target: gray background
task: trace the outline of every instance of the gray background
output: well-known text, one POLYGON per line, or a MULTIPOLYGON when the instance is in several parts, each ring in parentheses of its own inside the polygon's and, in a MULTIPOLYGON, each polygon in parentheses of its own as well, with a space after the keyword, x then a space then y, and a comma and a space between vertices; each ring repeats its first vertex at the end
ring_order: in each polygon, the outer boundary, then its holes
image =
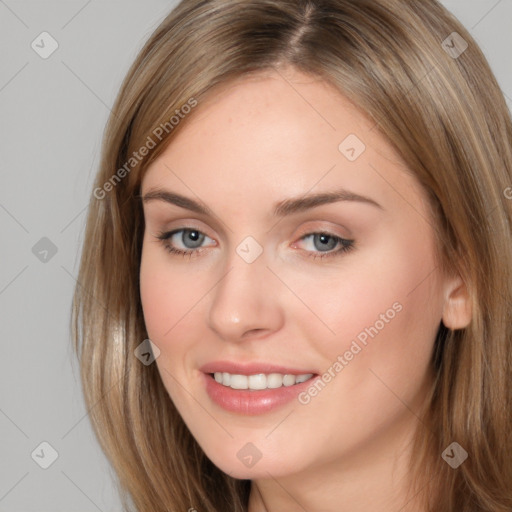
MULTIPOLYGON (((110 477, 111 469, 93 437, 78 381, 78 365, 73 359, 70 344, 70 305, 76 278, 85 220, 85 211, 98 161, 102 134, 110 108, 126 71, 144 42, 175 3, 162 0, 134 1, 123 0, 39 1, 0 0, 1 64, 0 68, 1 156, 0 218, 1 238, 0 296, 2 355, 0 364, 0 512, 116 511, 121 508, 110 477), (48 59, 42 59, 30 45, 44 31, 48 31, 60 46, 48 59), (59 453, 55 463, 43 470, 36 462, 51 461, 51 450, 40 445, 45 440, 59 453)), ((444 0, 444 4, 454 12, 475 37, 490 61, 510 107, 512 103, 512 71, 510 52, 512 45, 512 0, 444 0)))

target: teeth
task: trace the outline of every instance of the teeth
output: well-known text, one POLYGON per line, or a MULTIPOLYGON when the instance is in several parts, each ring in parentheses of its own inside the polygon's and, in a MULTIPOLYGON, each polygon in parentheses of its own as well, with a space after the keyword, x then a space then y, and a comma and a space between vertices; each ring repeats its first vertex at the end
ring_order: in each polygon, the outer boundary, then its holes
POLYGON ((273 373, 269 374, 255 374, 250 376, 237 374, 232 374, 225 372, 216 372, 213 374, 216 382, 233 389, 237 389, 244 390, 248 389, 252 390, 275 389, 283 386, 287 387, 307 381, 314 375, 308 374, 297 375, 273 373))
POLYGON ((250 375, 248 378, 248 387, 249 389, 258 390, 266 389, 267 385, 267 377, 263 374, 259 374, 255 375, 250 375))

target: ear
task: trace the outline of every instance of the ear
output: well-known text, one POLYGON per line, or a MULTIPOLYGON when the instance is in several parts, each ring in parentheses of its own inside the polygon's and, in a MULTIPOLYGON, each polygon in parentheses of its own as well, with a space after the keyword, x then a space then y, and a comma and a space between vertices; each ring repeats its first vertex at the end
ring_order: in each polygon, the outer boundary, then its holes
POLYGON ((445 300, 442 318, 443 324, 448 328, 453 330, 467 327, 471 321, 472 315, 472 309, 471 302, 467 287, 460 276, 458 276, 447 281, 445 289, 445 300))

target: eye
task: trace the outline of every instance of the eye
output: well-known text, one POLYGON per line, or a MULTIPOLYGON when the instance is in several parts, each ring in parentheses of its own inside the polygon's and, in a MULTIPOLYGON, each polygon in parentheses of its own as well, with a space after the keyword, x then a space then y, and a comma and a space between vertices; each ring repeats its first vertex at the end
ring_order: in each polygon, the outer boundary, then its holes
POLYGON ((308 257, 317 258, 322 258, 338 256, 354 248, 354 240, 344 239, 336 235, 326 232, 317 232, 313 233, 310 233, 302 237, 300 240, 305 240, 309 239, 309 247, 320 252, 313 252, 307 249, 308 257))
POLYGON ((166 250, 171 253, 184 256, 189 255, 191 258, 194 253, 200 253, 199 249, 206 238, 213 240, 200 231, 194 228, 184 228, 168 232, 158 233, 157 238, 161 240, 166 250), (177 243, 181 243, 184 248, 174 246, 177 243))
MULTIPOLYGON (((183 228, 169 232, 162 232, 155 236, 163 243, 165 249, 172 254, 191 257, 197 255, 201 252, 203 242, 207 239, 213 240, 197 229, 193 228, 183 228), (181 243, 182 247, 176 247, 176 243, 181 243)), ((315 259, 320 258, 333 257, 347 252, 354 248, 354 240, 344 239, 336 235, 326 232, 316 232, 304 235, 300 240, 305 240, 310 239, 309 246, 318 251, 306 250, 307 256, 315 259)))

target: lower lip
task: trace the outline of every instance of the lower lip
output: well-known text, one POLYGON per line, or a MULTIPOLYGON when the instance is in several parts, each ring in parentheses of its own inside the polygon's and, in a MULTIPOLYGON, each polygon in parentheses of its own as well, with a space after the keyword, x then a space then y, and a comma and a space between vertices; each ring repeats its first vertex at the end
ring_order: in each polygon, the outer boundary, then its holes
POLYGON ((224 409, 228 411, 246 415, 259 415, 276 409, 290 402, 297 397, 298 394, 307 389, 318 376, 314 376, 305 382, 289 386, 281 386, 280 388, 260 390, 236 390, 218 383, 210 374, 203 373, 207 392, 212 401, 224 409))

